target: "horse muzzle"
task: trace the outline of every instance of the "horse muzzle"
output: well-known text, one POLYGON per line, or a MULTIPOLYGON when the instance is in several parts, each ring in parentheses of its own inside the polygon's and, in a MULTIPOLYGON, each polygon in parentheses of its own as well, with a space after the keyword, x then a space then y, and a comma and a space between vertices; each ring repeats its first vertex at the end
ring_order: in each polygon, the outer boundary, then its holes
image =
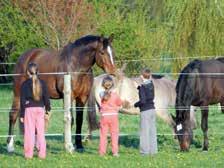
POLYGON ((188 151, 189 151, 189 147, 190 147, 189 143, 185 142, 181 143, 180 142, 180 147, 181 151, 185 152, 188 151))
POLYGON ((111 68, 106 68, 105 71, 110 75, 116 76, 116 68, 114 67, 109 67, 111 68))

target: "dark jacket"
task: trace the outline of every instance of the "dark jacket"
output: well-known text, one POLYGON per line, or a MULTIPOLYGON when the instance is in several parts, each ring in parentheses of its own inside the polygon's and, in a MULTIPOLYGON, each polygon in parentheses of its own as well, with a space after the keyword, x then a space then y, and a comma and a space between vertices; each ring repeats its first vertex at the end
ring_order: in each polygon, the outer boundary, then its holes
POLYGON ((139 107, 140 109, 140 111, 145 111, 150 109, 154 109, 155 108, 154 105, 154 86, 152 81, 150 80, 148 81, 143 84, 137 87, 139 88, 137 88, 139 91, 139 101, 134 104, 135 107, 139 107))
POLYGON ((43 80, 40 80, 41 85, 42 89, 42 95, 39 101, 35 101, 33 98, 32 85, 32 79, 26 79, 28 80, 24 81, 21 87, 20 100, 21 109, 20 116, 21 117, 23 118, 25 114, 25 108, 30 107, 45 107, 46 112, 47 111, 50 111, 51 109, 50 103, 49 96, 46 84, 45 83, 43 80))

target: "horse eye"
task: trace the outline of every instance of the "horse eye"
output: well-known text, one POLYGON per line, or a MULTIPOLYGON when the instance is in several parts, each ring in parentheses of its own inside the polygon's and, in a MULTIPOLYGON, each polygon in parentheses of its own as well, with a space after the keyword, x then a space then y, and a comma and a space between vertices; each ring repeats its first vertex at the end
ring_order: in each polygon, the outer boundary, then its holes
POLYGON ((101 53, 103 56, 104 52, 105 51, 100 51, 100 55, 101 53))

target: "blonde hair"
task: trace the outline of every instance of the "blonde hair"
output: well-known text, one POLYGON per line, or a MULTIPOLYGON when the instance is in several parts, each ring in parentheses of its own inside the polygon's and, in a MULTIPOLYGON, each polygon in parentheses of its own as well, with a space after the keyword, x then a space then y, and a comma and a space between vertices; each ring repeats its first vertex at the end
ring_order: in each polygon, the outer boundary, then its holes
POLYGON ((39 101, 41 98, 42 93, 42 89, 40 81, 38 77, 37 78, 38 69, 37 65, 34 63, 29 63, 27 70, 28 76, 29 74, 32 78, 32 88, 33 98, 35 101, 39 101))

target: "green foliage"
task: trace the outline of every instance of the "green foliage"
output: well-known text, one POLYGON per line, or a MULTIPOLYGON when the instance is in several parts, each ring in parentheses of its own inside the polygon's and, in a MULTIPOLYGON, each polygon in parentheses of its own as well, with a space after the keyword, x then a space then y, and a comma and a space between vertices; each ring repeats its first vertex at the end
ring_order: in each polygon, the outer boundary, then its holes
POLYGON ((109 34, 114 33, 115 37, 113 44, 114 48, 116 52, 116 59, 120 65, 123 63, 118 60, 137 60, 135 61, 130 61, 128 65, 128 72, 134 73, 138 73, 140 69, 148 63, 144 61, 138 61, 145 58, 153 58, 153 52, 151 49, 151 45, 150 34, 150 22, 148 22, 147 16, 148 8, 144 5, 143 0, 134 2, 133 1, 129 3, 125 3, 121 0, 116 0, 111 3, 110 1, 106 1, 102 2, 96 1, 95 5, 98 12, 96 17, 99 25, 97 31, 104 34, 109 34))
POLYGON ((105 34, 115 33, 115 37, 114 47, 116 50, 117 60, 137 60, 139 61, 129 62, 128 66, 129 72, 133 74, 145 65, 149 66, 156 72, 178 72, 192 59, 189 57, 219 56, 224 54, 224 5, 223 1, 193 0, 142 0, 138 1, 130 0, 99 1, 95 0, 98 27, 98 31, 105 34), (174 59, 169 61, 165 60, 167 58, 173 57, 174 59), (143 61, 138 60, 143 59, 143 61))
MULTIPOLYGON (((108 37, 113 32, 115 36, 113 44, 116 55, 116 60, 119 66, 123 63, 119 60, 126 60, 123 62, 128 62, 127 70, 128 74, 137 74, 141 68, 148 65, 154 72, 178 72, 192 59, 191 57, 203 58, 203 56, 219 56, 224 55, 224 0, 217 1, 207 0, 149 0, 96 0, 90 1, 86 0, 83 7, 85 10, 85 5, 92 10, 87 11, 83 10, 82 25, 86 25, 88 32, 92 34, 103 34, 108 37), (172 60, 165 60, 171 56, 172 60), (91 19, 84 19, 86 17, 91 19)), ((8 2, 8 5, 1 5, 0 18, 0 45, 6 48, 10 48, 10 59, 15 60, 21 53, 30 48, 35 47, 40 47, 45 45, 43 37, 47 37, 42 30, 45 24, 42 25, 42 29, 39 29, 35 22, 31 23, 24 19, 19 10, 13 7, 8 2)), ((74 28, 75 30, 70 32, 82 32, 83 28, 74 28)), ((96 74, 102 71, 96 68, 96 74)))
MULTIPOLYGON (((169 49, 172 54, 174 58, 181 57, 186 57, 195 56, 199 58, 205 56, 219 56, 224 54, 224 30, 224 17, 223 12, 224 10, 223 1, 193 0, 185 0, 181 1, 175 0, 168 0, 165 4, 164 9, 167 15, 166 19, 170 26, 170 34, 171 36, 170 41, 170 45, 169 49)), ((191 59, 180 60, 177 59, 173 61, 173 71, 177 72, 191 59)))
POLYGON ((25 52, 27 50, 31 48, 40 47, 45 47, 44 43, 42 39, 39 35, 37 31, 38 30, 37 25, 30 25, 32 24, 26 22, 23 16, 19 10, 11 5, 9 2, 3 1, 0 4, 0 47, 5 49, 3 50, 10 50, 9 53, 10 57, 8 59, 9 62, 16 62, 18 56, 25 52), (34 28, 35 26, 35 30, 34 32, 34 28))

